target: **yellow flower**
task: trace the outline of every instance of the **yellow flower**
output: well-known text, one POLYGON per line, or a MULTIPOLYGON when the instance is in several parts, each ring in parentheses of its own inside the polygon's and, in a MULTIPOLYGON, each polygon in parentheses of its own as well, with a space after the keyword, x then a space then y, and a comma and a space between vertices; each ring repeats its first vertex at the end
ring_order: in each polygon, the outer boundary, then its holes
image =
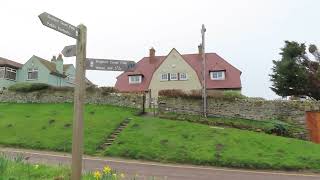
POLYGON ((39 165, 37 164, 33 167, 36 169, 40 168, 39 167, 39 165))
POLYGON ((121 178, 124 178, 125 176, 122 172, 120 175, 121 178))
POLYGON ((111 168, 109 166, 105 166, 103 170, 103 171, 105 174, 109 174, 111 172, 111 168))
POLYGON ((99 171, 95 171, 94 174, 94 178, 98 180, 102 177, 102 175, 99 171))

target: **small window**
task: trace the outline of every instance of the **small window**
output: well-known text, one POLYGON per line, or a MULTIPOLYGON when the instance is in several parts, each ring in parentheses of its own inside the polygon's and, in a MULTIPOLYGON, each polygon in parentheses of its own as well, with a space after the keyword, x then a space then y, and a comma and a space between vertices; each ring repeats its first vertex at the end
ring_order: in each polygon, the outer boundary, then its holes
POLYGON ((168 81, 169 77, 168 79, 168 74, 166 72, 165 74, 161 74, 160 79, 162 81, 168 81))
POLYGON ((129 84, 140 84, 142 81, 142 76, 140 75, 135 75, 133 76, 129 76, 129 84))
POLYGON ((225 80, 225 71, 212 71, 214 72, 210 72, 210 76, 212 80, 225 80))
POLYGON ((5 67, 0 67, 0 79, 3 79, 5 75, 5 67))
POLYGON ((16 80, 16 73, 17 73, 16 69, 11 68, 7 67, 6 68, 5 78, 11 80, 16 80))
POLYGON ((176 73, 170 73, 170 80, 174 80, 172 81, 178 80, 178 74, 176 73))
POLYGON ((187 74, 188 73, 179 73, 179 79, 182 80, 187 80, 188 79, 187 74))
POLYGON ((37 80, 38 78, 38 69, 34 68, 32 69, 28 69, 28 80, 37 80))

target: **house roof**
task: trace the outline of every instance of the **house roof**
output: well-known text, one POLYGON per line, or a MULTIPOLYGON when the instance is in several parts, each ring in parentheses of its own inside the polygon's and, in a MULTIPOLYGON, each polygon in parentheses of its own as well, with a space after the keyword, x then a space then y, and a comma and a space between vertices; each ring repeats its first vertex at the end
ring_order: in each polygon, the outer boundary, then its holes
MULTIPOLYGON (((56 64, 47 60, 44 59, 37 56, 33 55, 34 58, 38 59, 40 63, 44 65, 50 72, 52 74, 58 76, 65 76, 65 75, 58 72, 57 72, 56 68, 56 64)), ((69 67, 73 66, 73 64, 65 64, 64 63, 63 68, 64 73, 69 67)))
POLYGON ((22 64, 16 62, 11 60, 9 60, 5 58, 0 57, 0 65, 5 65, 20 69, 22 66, 22 64))
MULTIPOLYGON (((241 89, 241 81, 240 79, 241 71, 234 67, 221 57, 215 53, 206 53, 206 83, 207 89, 241 89), (226 70, 226 79, 222 81, 214 81, 210 80, 210 71, 217 71, 219 70, 226 70)), ((119 91, 124 92, 129 92, 148 91, 148 88, 153 75, 153 74, 166 58, 168 56, 155 56, 155 59, 151 62, 149 57, 144 57, 135 65, 134 69, 130 72, 125 72, 118 76, 115 86, 119 91), (136 74, 145 76, 141 84, 129 84, 128 76, 136 74)), ((198 76, 200 82, 202 83, 202 68, 203 66, 202 61, 202 57, 198 54, 184 54, 180 56, 195 70, 198 76)))

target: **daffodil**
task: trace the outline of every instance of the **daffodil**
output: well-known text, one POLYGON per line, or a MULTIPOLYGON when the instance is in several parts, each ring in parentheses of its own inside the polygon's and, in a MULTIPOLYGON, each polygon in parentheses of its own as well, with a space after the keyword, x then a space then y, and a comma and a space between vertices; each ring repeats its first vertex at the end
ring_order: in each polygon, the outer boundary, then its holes
POLYGON ((94 178, 97 180, 99 180, 102 176, 102 175, 99 171, 95 171, 94 174, 94 178))
POLYGON ((120 175, 121 178, 124 178, 125 176, 122 172, 120 175))
POLYGON ((105 174, 109 174, 111 172, 111 168, 109 166, 105 166, 103 170, 103 171, 105 174))

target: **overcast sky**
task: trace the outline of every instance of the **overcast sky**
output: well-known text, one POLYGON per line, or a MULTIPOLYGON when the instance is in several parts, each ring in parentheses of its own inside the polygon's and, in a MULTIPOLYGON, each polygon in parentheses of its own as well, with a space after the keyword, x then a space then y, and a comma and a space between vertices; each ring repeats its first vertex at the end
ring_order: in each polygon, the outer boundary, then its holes
MULTIPOLYGON (((143 57, 148 55, 148 49, 153 46, 156 50, 156 55, 167 55, 172 48, 176 48, 181 54, 197 53, 197 46, 201 41, 201 24, 205 24, 207 30, 206 35, 206 52, 216 52, 230 63, 242 71, 243 94, 254 97, 262 97, 270 99, 278 98, 270 89, 271 84, 269 76, 272 66, 272 59, 279 59, 279 50, 284 44, 283 40, 292 40, 320 45, 320 30, 319 15, 320 1, 316 0, 177 0, 121 0, 107 1, 95 0, 85 1, 75 0, 71 1, 61 0, 50 1, 36 0, 21 1, 13 0, 2 0, 0 8, 0 56, 23 63, 27 61, 33 54, 49 60, 60 52, 65 45, 75 44, 75 40, 58 32, 43 26, 37 16, 44 11, 49 13, 74 25, 82 23, 87 26, 87 57, 98 58, 124 59, 138 61, 143 57)), ((120 72, 107 72, 87 71, 87 77, 95 83, 101 86, 113 86, 120 72)), ((74 63, 75 58, 65 58, 65 63, 74 63)))

